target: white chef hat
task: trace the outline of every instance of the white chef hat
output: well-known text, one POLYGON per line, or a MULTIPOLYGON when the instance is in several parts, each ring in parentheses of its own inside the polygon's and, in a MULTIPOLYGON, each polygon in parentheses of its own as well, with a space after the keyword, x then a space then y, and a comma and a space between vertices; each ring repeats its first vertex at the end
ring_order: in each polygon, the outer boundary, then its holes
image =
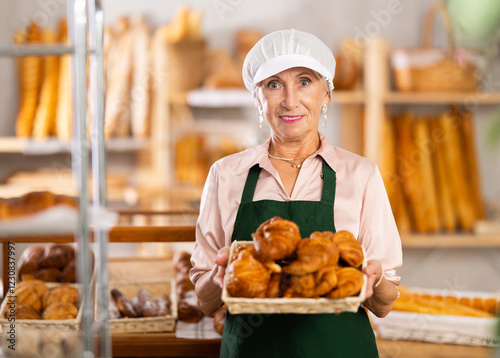
POLYGON ((315 36, 309 33, 299 31, 294 29, 273 32, 261 38, 253 48, 248 53, 243 64, 242 74, 245 85, 247 89, 253 92, 257 83, 287 69, 295 67, 305 67, 315 71, 326 78, 331 91, 334 88, 333 81, 335 70, 336 62, 332 52, 324 43, 315 36))

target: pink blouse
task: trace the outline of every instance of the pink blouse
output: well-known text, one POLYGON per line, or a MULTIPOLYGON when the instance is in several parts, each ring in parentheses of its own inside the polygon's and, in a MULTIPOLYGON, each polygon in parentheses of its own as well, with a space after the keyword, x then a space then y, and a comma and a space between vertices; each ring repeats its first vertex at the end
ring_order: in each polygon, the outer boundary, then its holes
POLYGON ((206 278, 197 285, 199 304, 204 300, 220 302, 220 290, 213 292, 216 288, 208 277, 214 275, 214 263, 218 250, 225 246, 230 246, 234 223, 249 169, 258 162, 262 170, 255 190, 254 201, 265 199, 279 201, 301 200, 316 201, 321 200, 322 186, 321 173, 323 159, 336 173, 336 189, 334 207, 334 220, 336 231, 349 230, 365 247, 367 259, 378 259, 382 264, 385 279, 399 285, 400 278, 396 273, 396 269, 402 266, 402 249, 399 235, 381 176, 377 166, 367 159, 330 144, 320 132, 321 149, 303 163, 291 196, 287 194, 277 172, 267 156, 270 140, 256 147, 221 159, 212 166, 205 184, 201 200, 200 214, 196 226, 196 241, 191 260, 193 267, 190 272, 190 278, 196 284, 204 274, 206 278))

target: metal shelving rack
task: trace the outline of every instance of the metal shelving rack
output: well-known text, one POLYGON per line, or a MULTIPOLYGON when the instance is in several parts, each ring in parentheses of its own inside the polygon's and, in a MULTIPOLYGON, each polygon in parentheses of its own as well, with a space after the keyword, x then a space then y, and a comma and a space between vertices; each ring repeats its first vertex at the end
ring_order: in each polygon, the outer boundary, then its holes
POLYGON ((92 210, 106 210, 106 184, 104 134, 104 112, 103 55, 102 51, 104 19, 100 0, 68 0, 67 7, 68 26, 70 45, 52 45, 48 46, 32 45, 23 45, 0 48, 0 56, 18 57, 23 56, 52 56, 71 55, 73 59, 73 136, 71 142, 71 158, 73 171, 79 190, 79 205, 78 226, 74 234, 81 249, 77 258, 79 270, 78 280, 82 287, 82 329, 83 357, 111 357, 111 348, 107 317, 108 312, 107 253, 108 231, 106 227, 93 227, 96 262, 95 275, 97 291, 97 309, 98 315, 94 316, 94 299, 91 285, 90 248, 89 211, 90 207, 88 182, 89 164, 89 145, 87 137, 87 60, 90 60, 89 74, 93 105, 91 143, 93 195, 92 210), (94 335, 100 336, 99 355, 94 346, 94 335))

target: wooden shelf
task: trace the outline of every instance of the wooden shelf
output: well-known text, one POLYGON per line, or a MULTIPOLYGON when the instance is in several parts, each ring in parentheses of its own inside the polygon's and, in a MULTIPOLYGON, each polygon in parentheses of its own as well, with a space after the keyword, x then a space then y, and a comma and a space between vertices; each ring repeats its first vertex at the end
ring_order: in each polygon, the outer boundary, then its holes
POLYGON ((366 99, 366 95, 364 91, 358 90, 334 90, 332 99, 334 103, 345 104, 362 104, 364 103, 366 99))
MULTIPOLYGON (((50 138, 45 140, 35 140, 27 138, 7 137, 0 137, 0 153, 22 153, 28 155, 47 155, 61 153, 69 153, 71 150, 70 142, 59 140, 54 138, 50 138)), ((111 152, 126 152, 139 150, 147 148, 149 145, 149 139, 125 138, 113 138, 106 140, 106 149, 111 152)))
POLYGON ((391 104, 419 104, 423 105, 434 104, 459 104, 459 103, 472 106, 479 105, 496 104, 500 104, 500 93, 461 92, 400 92, 389 92, 384 95, 384 102, 391 104))

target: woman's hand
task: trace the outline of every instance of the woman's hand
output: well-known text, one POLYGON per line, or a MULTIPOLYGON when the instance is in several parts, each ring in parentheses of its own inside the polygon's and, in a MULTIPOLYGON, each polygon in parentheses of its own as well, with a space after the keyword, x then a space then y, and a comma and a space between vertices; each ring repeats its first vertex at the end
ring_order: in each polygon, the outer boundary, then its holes
POLYGON ((215 260, 215 264, 218 266, 216 275, 214 277, 214 282, 222 288, 223 286, 225 271, 227 264, 229 260, 229 256, 230 248, 228 247, 224 247, 218 251, 217 256, 215 260))
POLYGON ((398 291, 396 285, 389 281, 383 278, 383 272, 381 264, 379 260, 369 260, 363 272, 367 275, 367 285, 364 306, 366 307, 378 317, 385 317, 390 311, 392 309, 393 303, 398 297, 398 291))
POLYGON ((374 293, 373 286, 378 283, 382 276, 383 272, 381 264, 379 260, 368 260, 364 272, 367 276, 367 285, 366 289, 365 298, 366 299, 370 298, 374 293))

